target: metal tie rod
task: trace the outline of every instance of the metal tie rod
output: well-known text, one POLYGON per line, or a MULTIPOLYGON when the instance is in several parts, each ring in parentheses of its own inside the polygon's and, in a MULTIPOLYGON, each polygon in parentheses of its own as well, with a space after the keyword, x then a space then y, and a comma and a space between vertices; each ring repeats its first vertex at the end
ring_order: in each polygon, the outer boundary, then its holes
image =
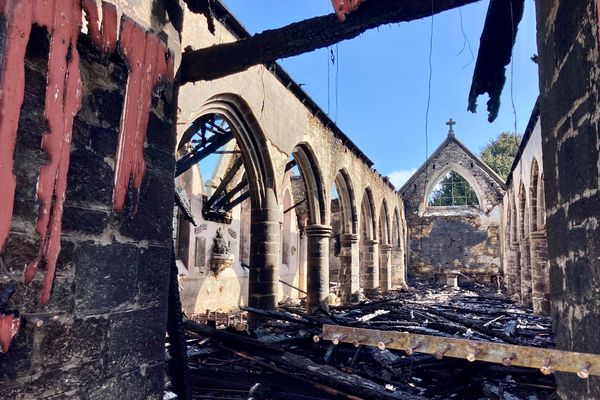
POLYGON ((548 375, 554 372, 566 372, 575 373, 581 378, 586 379, 591 375, 600 376, 600 355, 524 346, 427 335, 413 334, 405 332, 385 331, 334 325, 323 325, 323 334, 319 335, 319 339, 331 341, 335 344, 346 343, 377 347, 381 350, 386 348, 404 350, 409 356, 416 352, 434 355, 438 359, 449 357, 465 359, 471 362, 482 361, 511 366, 516 366, 539 369, 543 374, 548 375))

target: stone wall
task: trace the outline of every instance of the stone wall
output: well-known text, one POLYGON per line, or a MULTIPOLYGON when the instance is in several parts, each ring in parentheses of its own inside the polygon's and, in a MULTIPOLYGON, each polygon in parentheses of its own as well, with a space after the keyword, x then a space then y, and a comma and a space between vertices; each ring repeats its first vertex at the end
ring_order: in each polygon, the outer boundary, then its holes
MULTIPOLYGON (((60 62, 58 55, 49 63, 49 38, 46 29, 34 25, 25 57, 24 99, 18 122, 13 172, 16 177, 16 193, 8 238, 0 250, 0 291, 14 285, 16 290, 7 307, 21 312, 21 327, 8 352, 0 354, 0 397, 14 399, 107 399, 163 399, 164 345, 169 272, 171 255, 171 218, 173 206, 174 134, 174 108, 172 83, 157 89, 147 101, 150 105, 148 128, 136 131, 145 142, 143 153, 146 164, 138 194, 132 182, 127 191, 123 211, 116 211, 113 199, 117 157, 124 157, 118 140, 123 131, 120 127, 130 73, 126 61, 115 50, 102 53, 88 35, 76 34, 81 18, 72 18, 77 50, 70 49, 67 68, 73 77, 77 68, 81 75, 81 109, 74 115, 72 137, 65 141, 67 148, 61 162, 68 167, 64 205, 60 192, 55 192, 51 200, 52 236, 58 231, 60 244, 54 280, 50 280, 49 300, 45 302, 42 294, 50 276, 51 254, 43 251, 54 243, 40 235, 42 199, 43 172, 57 158, 48 156, 51 125, 44 113, 50 107, 46 97, 49 72, 60 62), (24 285, 24 269, 41 256, 40 267, 28 285, 24 285)), ((0 29, 2 39, 15 21, 3 17, 0 29)), ((17 61, 4 55, 2 77, 6 83, 6 70, 17 61)), ((3 141, 9 137, 5 119, 0 130, 3 141)), ((142 41, 147 36, 143 28, 134 27, 142 41)), ((0 51, 4 52, 11 43, 1 40, 0 51)), ((65 103, 73 101, 73 93, 66 91, 65 103)), ((14 79, 8 83, 17 91, 19 82, 14 79)), ((19 21, 28 21, 25 12, 17 16, 19 21)), ((11 100, 10 93, 4 91, 4 101, 11 100)), ((52 16, 61 10, 43 10, 52 16)), ((69 134, 67 126, 58 137, 69 134)), ((153 12, 164 14, 159 6, 153 12)), ((141 102, 146 98, 138 92, 141 102)), ((80 11, 74 6, 74 16, 80 11)), ((115 24, 114 39, 118 38, 115 24)))
POLYGON ((523 138, 518 154, 507 182, 507 189, 502 206, 502 238, 504 283, 509 295, 530 307, 537 313, 550 313, 549 291, 549 265, 547 257, 547 247, 545 193, 546 181, 543 171, 544 158, 542 152, 542 140, 538 109, 536 105, 527 130, 523 138))
MULTIPOLYGON (((600 226, 598 222, 600 206, 600 146, 598 122, 600 114, 599 99, 600 54, 598 29, 600 8, 598 2, 593 0, 573 1, 546 0, 536 1, 537 11, 540 82, 542 147, 544 155, 544 174, 548 183, 546 190, 548 257, 550 261, 550 293, 553 322, 559 349, 600 354, 600 304, 598 297, 600 286, 600 226)), ((565 399, 600 399, 600 379, 594 376, 585 381, 572 374, 559 374, 558 379, 559 395, 565 399)))
MULTIPOLYGON (((330 234, 326 231, 332 224, 331 193, 337 177, 344 175, 347 179, 345 198, 348 202, 343 232, 337 232, 346 244, 340 251, 340 262, 347 271, 342 275, 348 278, 348 291, 358 292, 358 221, 362 218, 359 205, 367 188, 372 192, 374 209, 368 219, 378 225, 384 202, 388 205, 387 225, 392 226, 391 215, 398 215, 396 232, 406 232, 401 198, 390 183, 372 167, 372 163, 280 67, 257 65, 243 72, 199 84, 187 84, 180 87, 178 123, 180 139, 192 123, 204 115, 217 113, 223 116, 233 128, 235 139, 242 155, 245 171, 257 175, 250 182, 251 204, 250 223, 255 244, 259 246, 257 234, 267 234, 268 248, 257 252, 251 244, 249 264, 255 268, 249 274, 250 304, 253 297, 268 300, 272 306, 280 297, 272 293, 266 294, 252 293, 254 286, 269 292, 285 293, 278 281, 288 269, 282 270, 281 233, 278 223, 284 220, 282 215, 285 192, 289 179, 285 171, 291 155, 299 162, 298 168, 308 184, 306 206, 310 208, 307 213, 305 231, 295 233, 300 236, 306 232, 306 242, 298 235, 298 270, 290 269, 294 274, 306 265, 307 287, 311 293, 310 283, 317 281, 323 294, 328 291, 329 276, 321 271, 318 277, 310 272, 316 269, 329 271, 329 255, 320 250, 330 247, 330 234), (254 221, 263 225, 260 233, 254 221)), ((209 32, 205 16, 185 12, 186 28, 182 37, 183 46, 197 49, 233 41, 245 35, 233 16, 222 10, 216 10, 217 14, 214 35, 209 32)), ((395 277, 403 277, 403 257, 395 257, 396 264, 391 267, 395 277)), ((201 195, 203 189, 196 178, 192 191, 196 195, 201 195)), ((299 285, 301 280, 289 275, 289 281, 299 285)), ((376 259, 372 268, 378 272, 380 260, 376 259)))
POLYGON ((445 282, 444 274, 451 271, 458 271, 479 280, 487 280, 500 273, 500 209, 499 204, 504 191, 504 183, 497 175, 454 137, 452 132, 426 162, 407 182, 400 191, 405 201, 407 224, 409 232, 408 276, 437 281, 445 282), (429 206, 428 202, 429 196, 437 182, 449 171, 456 172, 466 179, 477 195, 480 207, 468 206, 429 206))

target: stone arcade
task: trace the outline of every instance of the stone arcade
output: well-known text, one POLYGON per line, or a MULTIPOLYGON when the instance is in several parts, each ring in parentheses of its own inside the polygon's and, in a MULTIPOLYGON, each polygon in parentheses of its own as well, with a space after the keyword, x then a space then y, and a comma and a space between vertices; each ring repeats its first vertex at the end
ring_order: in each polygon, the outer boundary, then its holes
MULTIPOLYGON (((3 0, 0 7, 0 397, 14 399, 161 399, 163 394, 166 330, 173 329, 173 297, 178 290, 172 265, 180 267, 183 308, 190 314, 245 305, 272 310, 279 300, 307 292, 307 310, 326 309, 333 295, 343 301, 354 301, 362 290, 405 288, 407 268, 425 275, 451 268, 467 275, 503 275, 507 292, 539 313, 551 313, 558 349, 600 354, 600 224, 600 138, 599 133, 600 1, 536 0, 540 98, 506 185, 451 134, 400 193, 373 168, 373 163, 274 61, 348 39, 381 24, 412 20, 471 3, 477 0, 437 0, 433 12, 429 3, 403 0, 353 2, 343 23, 333 14, 251 37, 218 0, 114 0, 100 4, 94 0, 3 0), (453 215, 456 210, 432 210, 427 199, 440 177, 452 169, 474 188, 479 208, 453 215), (469 240, 447 256, 439 254, 440 232, 459 225, 469 240), (195 165, 206 154, 216 151, 222 155, 215 176, 204 176, 195 165), (218 274, 209 269, 213 254, 222 257, 218 274), (214 251, 212 243, 218 228, 222 235, 214 251), (174 222, 175 186, 180 194, 174 222), (272 43, 259 53, 257 43, 272 43), (407 255, 408 239, 414 253, 407 255)), ((522 9, 523 0, 491 0, 471 94, 471 110, 479 93, 489 93, 490 120, 497 114, 505 64, 512 47, 505 14, 493 10, 507 3, 522 9)), ((558 394, 563 399, 599 399, 600 381, 596 375, 584 380, 573 374, 557 374, 558 394)))

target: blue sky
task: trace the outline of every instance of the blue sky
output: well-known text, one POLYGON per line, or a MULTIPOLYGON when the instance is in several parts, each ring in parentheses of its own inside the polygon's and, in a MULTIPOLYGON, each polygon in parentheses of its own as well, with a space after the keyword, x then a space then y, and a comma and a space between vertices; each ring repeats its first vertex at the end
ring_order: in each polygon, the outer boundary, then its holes
MULTIPOLYGON (((382 26, 338 45, 336 65, 330 65, 328 48, 279 61, 290 74, 325 111, 329 111, 329 115, 375 164, 375 168, 381 173, 390 177, 397 186, 425 161, 426 149, 425 126, 428 91, 431 18, 412 22, 382 26)), ((432 75, 428 136, 428 154, 432 153, 447 135, 446 121, 451 118, 457 121, 455 129, 458 138, 475 152, 502 131, 514 131, 515 120, 511 99, 511 70, 507 68, 507 84, 503 93, 500 114, 493 124, 488 123, 486 109, 487 95, 479 97, 477 114, 467 113, 467 99, 488 4, 486 0, 438 15, 433 20, 432 75), (465 43, 465 35, 472 49, 473 57, 465 43)), ((251 33, 282 26, 292 22, 333 12, 330 0, 223 0, 251 33)), ((533 0, 527 0, 525 15, 520 27, 513 59, 512 90, 517 116, 517 129, 521 134, 526 126, 538 92, 537 67, 529 58, 536 53, 535 9, 533 0)))

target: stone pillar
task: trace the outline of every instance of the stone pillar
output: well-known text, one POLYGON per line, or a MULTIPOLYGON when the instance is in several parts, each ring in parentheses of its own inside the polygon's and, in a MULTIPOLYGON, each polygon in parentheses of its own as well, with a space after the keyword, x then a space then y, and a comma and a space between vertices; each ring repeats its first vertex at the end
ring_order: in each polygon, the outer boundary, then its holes
POLYGON ((405 276, 404 251, 403 253, 402 247, 398 246, 399 247, 393 247, 391 251, 391 265, 392 273, 391 271, 392 287, 394 289, 398 289, 407 287, 405 276))
POLYGON ((521 277, 521 301, 524 306, 528 307, 532 307, 532 279, 531 266, 530 247, 530 243, 529 238, 522 238, 520 244, 520 255, 521 277))
POLYGON ((249 306, 264 309, 276 309, 279 283, 279 253, 280 227, 278 217, 280 212, 272 189, 268 189, 263 202, 264 206, 260 209, 252 209, 251 221, 250 260, 248 299, 249 306))
POLYGON ((307 308, 309 312, 313 312, 321 307, 327 309, 329 296, 329 241, 332 229, 330 226, 322 225, 311 225, 306 227, 307 243, 307 291, 308 295, 307 302, 307 308))
POLYGON ((379 241, 375 239, 366 239, 363 244, 363 251, 360 269, 361 278, 364 283, 364 289, 373 289, 379 287, 379 264, 378 247, 379 241))
POLYGON ((388 244, 380 244, 379 247, 380 274, 380 286, 382 290, 387 291, 391 290, 392 286, 392 276, 391 259, 391 255, 392 245, 388 244))
POLYGON ((306 291, 307 287, 307 250, 307 238, 305 228, 304 226, 300 226, 300 234, 298 258, 299 266, 299 288, 306 291))
POLYGON ((532 274, 532 294, 533 310, 535 313, 546 314, 550 313, 549 288, 549 272, 547 256, 547 239, 545 231, 539 231, 531 234, 530 243, 532 274))
POLYGON ((359 276, 360 272, 359 259, 358 234, 342 234, 340 237, 341 244, 340 257, 340 267, 342 271, 342 300, 348 302, 352 300, 353 295, 358 294, 359 288, 359 276))

